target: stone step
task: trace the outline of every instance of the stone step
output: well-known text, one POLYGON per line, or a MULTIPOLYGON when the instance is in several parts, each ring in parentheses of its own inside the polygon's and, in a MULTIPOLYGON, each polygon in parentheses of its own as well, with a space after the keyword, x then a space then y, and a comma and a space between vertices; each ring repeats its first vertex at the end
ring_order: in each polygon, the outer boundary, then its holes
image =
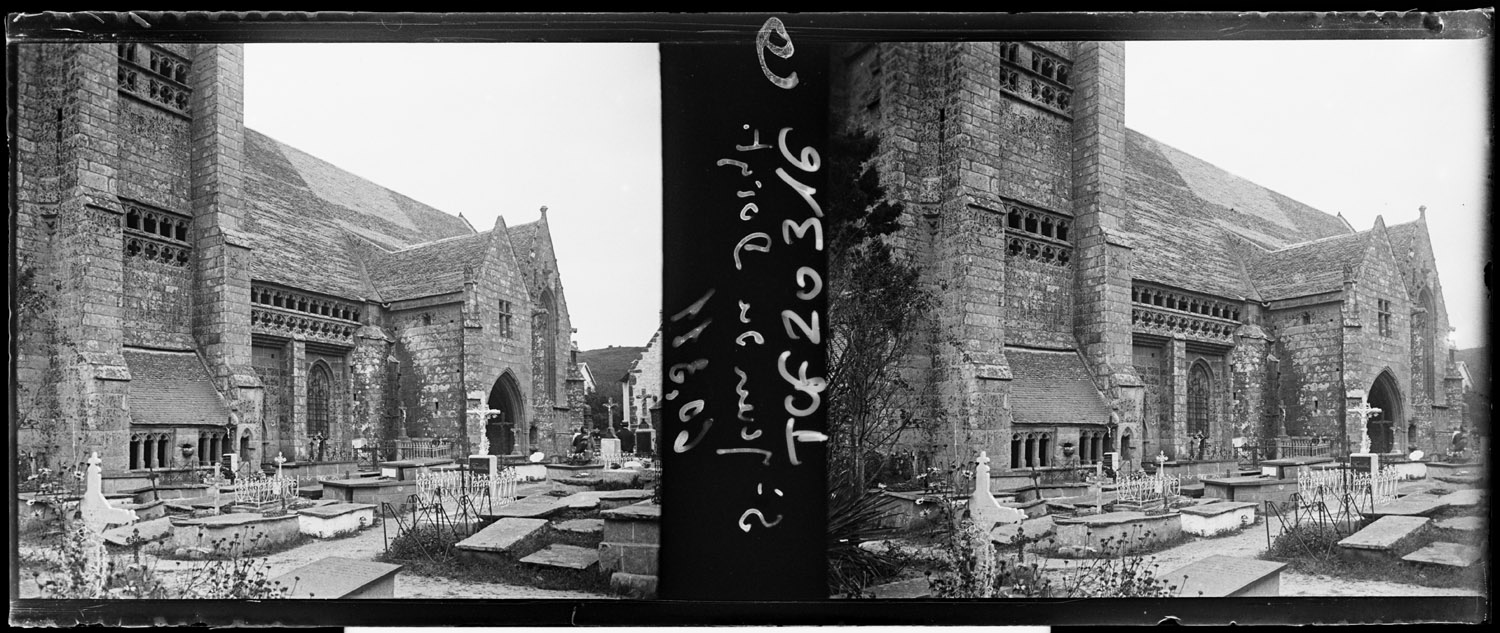
POLYGON ((456 544, 455 548, 465 552, 480 554, 515 554, 511 549, 519 542, 537 532, 547 525, 547 521, 543 519, 515 518, 501 518, 468 538, 456 544))
POLYGON ((1479 549, 1469 545, 1447 542, 1434 542, 1401 558, 1404 561, 1421 564, 1455 568, 1469 568, 1482 558, 1479 549))
POLYGON ((599 551, 595 548, 587 548, 563 544, 551 544, 519 560, 524 563, 547 567, 583 571, 599 565, 599 551))

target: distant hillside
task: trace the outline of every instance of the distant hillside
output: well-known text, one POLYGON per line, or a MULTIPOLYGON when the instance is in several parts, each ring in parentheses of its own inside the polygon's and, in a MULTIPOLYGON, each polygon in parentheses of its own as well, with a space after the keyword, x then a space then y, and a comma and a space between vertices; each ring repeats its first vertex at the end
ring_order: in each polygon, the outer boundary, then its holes
POLYGON ((1459 349, 1454 351, 1455 360, 1466 364, 1472 380, 1475 384, 1474 389, 1480 393, 1488 395, 1490 391, 1490 382, 1487 346, 1465 349, 1459 349))
POLYGON ((606 393, 617 393, 619 388, 617 383, 622 378, 632 362, 640 357, 646 347, 612 347, 578 352, 579 362, 587 363, 594 376, 597 389, 606 393))

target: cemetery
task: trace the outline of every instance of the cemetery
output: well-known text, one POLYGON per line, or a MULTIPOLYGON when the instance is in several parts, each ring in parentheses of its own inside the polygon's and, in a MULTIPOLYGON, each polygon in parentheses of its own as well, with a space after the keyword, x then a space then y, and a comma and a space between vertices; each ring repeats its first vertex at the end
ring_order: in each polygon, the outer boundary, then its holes
POLYGON ((863 586, 836 572, 830 585, 831 597, 917 598, 950 597, 1252 597, 1334 595, 1480 595, 1486 585, 1488 495, 1481 478, 1435 477, 1436 473, 1482 474, 1485 466, 1477 460, 1457 467, 1411 455, 1355 455, 1342 460, 1326 455, 1307 455, 1230 465, 1227 471, 1173 469, 1164 455, 1153 468, 1102 476, 1103 468, 1077 468, 1083 491, 1072 491, 1056 484, 1016 485, 1016 478, 989 477, 988 457, 982 450, 972 462, 972 494, 938 486, 928 490, 876 491, 879 530, 855 545, 870 556, 900 561, 893 572, 866 574, 863 586), (1373 583, 1380 588, 1364 594, 1359 588, 1373 583), (1109 578, 1131 578, 1124 586, 1109 578))
POLYGON ((520 594, 550 589, 565 597, 654 596, 660 510, 654 490, 660 471, 649 459, 620 454, 616 440, 604 439, 603 450, 572 458, 594 468, 582 477, 577 469, 507 467, 489 455, 476 455, 465 463, 452 459, 414 459, 377 463, 373 469, 311 473, 284 468, 288 461, 278 455, 275 469, 263 473, 205 468, 196 484, 183 481, 105 494, 100 459, 93 459, 77 472, 51 478, 17 495, 24 597, 179 597, 379 599, 409 597, 401 579, 421 576, 419 586, 444 585, 441 595, 463 597, 467 584, 481 590, 468 597, 492 597, 508 585, 520 594), (79 584, 70 568, 82 569, 98 582, 79 584), (128 582, 114 570, 128 568, 134 574, 128 582), (202 582, 204 575, 215 575, 216 583, 202 582))

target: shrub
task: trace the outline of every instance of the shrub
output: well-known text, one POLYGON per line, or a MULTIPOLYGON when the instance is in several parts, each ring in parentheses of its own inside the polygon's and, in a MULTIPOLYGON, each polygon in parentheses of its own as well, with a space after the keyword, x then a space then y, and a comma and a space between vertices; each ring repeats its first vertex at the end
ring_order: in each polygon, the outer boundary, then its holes
POLYGON ((945 598, 1084 598, 1107 597, 1171 597, 1177 595, 1180 588, 1157 575, 1158 563, 1152 558, 1127 555, 1128 543, 1101 543, 1100 557, 1077 563, 1068 560, 1060 570, 1047 570, 1036 556, 1028 557, 1026 551, 1033 545, 1053 540, 1027 536, 1022 530, 1007 547, 997 548, 986 533, 964 519, 950 540, 951 567, 942 573, 930 575, 929 580, 935 596, 945 598))

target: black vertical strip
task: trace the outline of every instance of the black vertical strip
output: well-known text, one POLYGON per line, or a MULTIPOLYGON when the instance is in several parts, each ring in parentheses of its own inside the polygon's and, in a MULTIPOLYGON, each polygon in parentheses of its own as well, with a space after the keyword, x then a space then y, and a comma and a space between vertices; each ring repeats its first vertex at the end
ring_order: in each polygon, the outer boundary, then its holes
POLYGON ((759 32, 748 31, 740 44, 662 45, 664 400, 662 404, 663 493, 659 598, 773 600, 827 598, 825 563, 826 503, 826 403, 822 389, 826 363, 826 260, 821 239, 828 90, 827 47, 797 41, 796 25, 770 21, 759 32))

